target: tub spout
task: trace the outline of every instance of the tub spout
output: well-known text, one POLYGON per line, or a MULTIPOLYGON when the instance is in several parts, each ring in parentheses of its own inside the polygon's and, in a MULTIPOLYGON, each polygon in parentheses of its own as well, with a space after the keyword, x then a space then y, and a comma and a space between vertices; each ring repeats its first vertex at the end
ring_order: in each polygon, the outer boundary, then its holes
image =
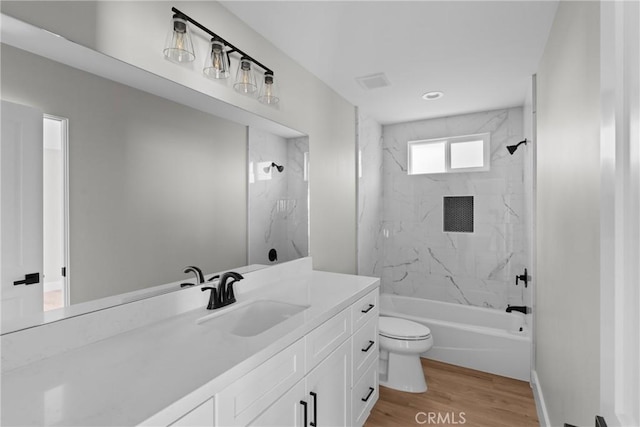
POLYGON ((510 313, 513 311, 517 311, 522 313, 525 314, 531 313, 531 309, 529 307, 525 306, 512 306, 508 305, 507 309, 506 307, 506 312, 509 313, 510 313))

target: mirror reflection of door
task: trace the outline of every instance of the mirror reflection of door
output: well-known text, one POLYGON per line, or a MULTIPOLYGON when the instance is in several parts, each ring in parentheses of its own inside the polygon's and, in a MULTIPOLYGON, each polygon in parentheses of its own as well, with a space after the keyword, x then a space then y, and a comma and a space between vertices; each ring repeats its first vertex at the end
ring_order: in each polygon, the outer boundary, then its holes
POLYGON ((1 281, 2 323, 38 313, 43 311, 43 289, 41 280, 43 260, 43 218, 42 214, 43 202, 42 194, 43 178, 43 115, 41 111, 30 107, 2 101, 2 136, 0 152, 1 162, 1 281), (28 280, 36 275, 34 280, 28 280))
POLYGON ((10 321, 68 305, 68 284, 66 280, 66 192, 67 120, 44 114, 37 109, 2 100, 2 234, 1 241, 2 263, 2 322, 10 321))

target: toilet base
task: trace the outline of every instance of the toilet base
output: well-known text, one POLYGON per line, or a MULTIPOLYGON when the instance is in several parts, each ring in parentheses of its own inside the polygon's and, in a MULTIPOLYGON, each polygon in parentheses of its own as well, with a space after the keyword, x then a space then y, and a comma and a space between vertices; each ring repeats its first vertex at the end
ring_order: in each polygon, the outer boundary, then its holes
POLYGON ((411 355, 389 352, 388 357, 386 375, 386 380, 380 378, 379 384, 383 386, 402 391, 414 393, 422 393, 428 390, 419 355, 411 355))

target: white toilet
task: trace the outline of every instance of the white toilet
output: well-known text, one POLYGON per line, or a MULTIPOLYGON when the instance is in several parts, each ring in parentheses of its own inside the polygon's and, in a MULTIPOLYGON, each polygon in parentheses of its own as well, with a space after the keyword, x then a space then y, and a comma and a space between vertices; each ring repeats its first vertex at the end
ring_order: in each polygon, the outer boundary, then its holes
POLYGON ((419 355, 429 350, 433 345, 433 339, 429 328, 416 322, 398 318, 380 316, 379 321, 379 341, 380 349, 379 372, 379 383, 384 386, 398 390, 415 393, 421 393, 427 391, 427 386, 419 355))

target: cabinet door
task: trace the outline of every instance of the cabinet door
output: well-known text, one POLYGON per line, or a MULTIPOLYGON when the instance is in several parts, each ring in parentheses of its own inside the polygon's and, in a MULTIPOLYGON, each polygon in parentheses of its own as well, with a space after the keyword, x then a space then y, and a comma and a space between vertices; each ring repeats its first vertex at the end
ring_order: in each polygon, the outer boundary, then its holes
POLYGON ((244 426, 248 425, 276 401, 281 396, 285 394, 291 387, 304 378, 304 359, 305 349, 304 340, 299 340, 271 358, 230 385, 215 396, 215 406, 216 426, 244 426))
MULTIPOLYGON (((264 427, 268 426, 279 427, 287 426, 304 427, 304 405, 300 403, 305 400, 305 379, 300 381, 255 419, 249 424, 254 427, 264 427)), ((307 408, 307 417, 309 407, 308 402, 305 401, 307 408)))
POLYGON ((351 424, 351 395, 350 391, 351 375, 351 338, 340 346, 307 375, 306 379, 307 389, 307 396, 305 400, 309 402, 309 426, 346 426, 351 424))

